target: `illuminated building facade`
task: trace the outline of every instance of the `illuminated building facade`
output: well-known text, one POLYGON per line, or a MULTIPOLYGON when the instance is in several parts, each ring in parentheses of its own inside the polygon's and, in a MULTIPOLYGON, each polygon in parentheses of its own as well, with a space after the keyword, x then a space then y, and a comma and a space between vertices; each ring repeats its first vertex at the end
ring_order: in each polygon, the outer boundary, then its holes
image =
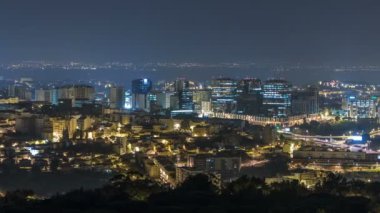
POLYGON ((142 79, 137 79, 132 81, 132 94, 148 94, 152 89, 152 81, 146 78, 142 79))
POLYGON ((348 117, 356 119, 363 118, 373 118, 377 117, 376 108, 376 97, 364 97, 348 96, 343 100, 342 107, 346 112, 348 117))
POLYGON ((175 83, 175 89, 177 93, 178 97, 179 105, 179 109, 182 110, 192 110, 194 109, 193 98, 193 92, 190 87, 190 83, 188 80, 182 79, 177 79, 175 83))
POLYGON ((239 81, 237 85, 237 94, 245 94, 243 95, 250 94, 257 94, 260 90, 261 92, 261 80, 256 78, 244 78, 239 81))
POLYGON ((124 94, 125 98, 124 107, 126 109, 132 109, 132 95, 130 91, 125 91, 125 96, 124 94))
POLYGON ((237 83, 236 80, 228 78, 219 78, 217 79, 213 79, 210 88, 212 91, 212 105, 213 111, 217 112, 221 112, 232 113, 236 112, 237 83))
POLYGON ((291 85, 287 81, 281 80, 269 80, 264 83, 261 94, 263 99, 263 112, 266 116, 273 117, 286 117, 290 115, 291 107, 291 85))
POLYGON ((209 111, 212 109, 206 107, 202 107, 202 105, 204 106, 208 104, 209 105, 211 106, 211 96, 212 98, 211 90, 207 89, 201 89, 199 90, 194 90, 193 92, 193 96, 194 110, 199 113, 203 112, 204 111, 209 111))

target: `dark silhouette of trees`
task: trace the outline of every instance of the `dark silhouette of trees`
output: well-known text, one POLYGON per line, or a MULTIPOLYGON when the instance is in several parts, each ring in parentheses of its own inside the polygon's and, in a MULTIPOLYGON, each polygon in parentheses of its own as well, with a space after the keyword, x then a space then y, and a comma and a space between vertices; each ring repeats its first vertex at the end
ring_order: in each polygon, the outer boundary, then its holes
POLYGON ((189 178, 175 189, 170 189, 159 185, 137 172, 131 171, 124 175, 119 175, 110 180, 109 184, 101 188, 92 190, 78 189, 65 194, 57 195, 45 200, 32 200, 33 192, 26 190, 8 192, 0 201, 0 212, 104 212, 193 212, 289 212, 378 212, 380 200, 380 183, 368 183, 360 181, 348 181, 340 175, 330 174, 318 184, 315 189, 308 189, 295 181, 288 181, 267 185, 263 179, 244 176, 226 185, 223 189, 218 189, 208 175, 197 175, 189 178))
POLYGON ((136 171, 130 171, 126 174, 124 175, 118 175, 111 179, 110 187, 116 188, 122 191, 127 194, 130 198, 130 199, 138 201, 143 201, 147 199, 150 195, 154 193, 158 193, 162 191, 162 188, 155 182, 145 177, 140 173, 136 171))

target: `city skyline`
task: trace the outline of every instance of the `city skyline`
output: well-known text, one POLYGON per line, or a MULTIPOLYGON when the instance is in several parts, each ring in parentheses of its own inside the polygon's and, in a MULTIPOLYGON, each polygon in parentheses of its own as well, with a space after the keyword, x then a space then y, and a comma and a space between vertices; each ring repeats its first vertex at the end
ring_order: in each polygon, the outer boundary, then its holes
POLYGON ((380 0, 107 0, 0 0, 0 213, 103 212, 117 213, 126 212, 142 213, 149 212, 288 212, 333 213, 380 212, 380 38, 380 0))

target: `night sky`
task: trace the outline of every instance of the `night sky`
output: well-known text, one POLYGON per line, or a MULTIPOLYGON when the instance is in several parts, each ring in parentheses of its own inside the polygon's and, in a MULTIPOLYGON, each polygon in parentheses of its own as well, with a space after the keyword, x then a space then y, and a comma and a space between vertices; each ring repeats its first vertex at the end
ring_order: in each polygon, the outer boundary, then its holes
POLYGON ((91 62, 124 61, 146 62, 153 61, 170 61, 179 62, 194 61, 201 62, 246 61, 282 63, 294 63, 317 64, 321 63, 340 64, 380 64, 380 1, 374 0, 252 0, 153 0, 149 1, 111 0, 0 0, 0 63, 18 60, 42 60, 65 61, 74 60, 91 62))

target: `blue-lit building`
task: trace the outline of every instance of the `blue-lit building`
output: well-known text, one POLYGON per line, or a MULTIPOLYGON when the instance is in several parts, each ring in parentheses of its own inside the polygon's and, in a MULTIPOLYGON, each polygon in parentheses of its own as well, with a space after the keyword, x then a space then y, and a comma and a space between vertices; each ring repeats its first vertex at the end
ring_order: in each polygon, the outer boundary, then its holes
POLYGON ((129 91, 125 91, 125 97, 124 108, 129 110, 132 109, 132 95, 130 91, 128 90, 129 91))
POLYGON ((193 96, 193 92, 191 90, 187 89, 178 93, 179 99, 179 108, 182 110, 192 110, 194 109, 193 96))
POLYGON ((193 97, 193 93, 190 87, 190 83, 188 80, 182 79, 177 79, 175 83, 175 91, 177 92, 179 105, 179 109, 182 110, 193 110, 194 108, 193 97))
POLYGON ((286 117, 290 115, 291 109, 291 85, 287 81, 281 80, 272 79, 265 82, 263 85, 261 95, 262 93, 262 104, 263 104, 262 108, 264 116, 275 117, 286 117))
POLYGON ((148 79, 144 78, 145 79, 137 79, 132 81, 132 109, 139 110, 149 111, 150 107, 149 93, 151 92, 152 88, 152 81, 148 79))
POLYGON ((132 81, 132 94, 148 94, 152 89, 152 81, 146 78, 142 79, 137 79, 132 81))

